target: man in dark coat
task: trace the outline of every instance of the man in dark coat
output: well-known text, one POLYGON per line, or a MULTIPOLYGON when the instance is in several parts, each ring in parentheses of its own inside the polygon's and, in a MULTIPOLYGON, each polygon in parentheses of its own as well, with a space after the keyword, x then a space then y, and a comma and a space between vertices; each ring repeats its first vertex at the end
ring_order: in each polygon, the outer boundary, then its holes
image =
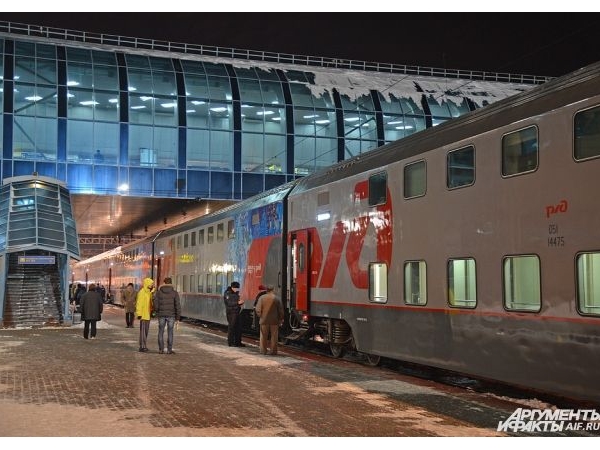
POLYGON ((96 325, 97 321, 101 320, 101 314, 103 310, 103 302, 101 296, 96 290, 96 285, 92 283, 89 287, 88 291, 81 296, 81 316, 84 321, 84 330, 83 335, 85 339, 88 339, 88 335, 91 339, 95 339, 97 331, 97 327, 96 325))
POLYGON ((240 317, 241 307, 244 303, 244 301, 240 299, 239 290, 240 286, 239 282, 233 281, 224 294, 224 300, 228 325, 228 346, 245 347, 241 340, 241 322, 240 317))
POLYGON ((181 320, 181 310, 179 294, 174 288, 170 277, 166 277, 162 286, 156 291, 153 304, 154 310, 159 319, 158 338, 159 354, 164 354, 164 330, 166 324, 168 329, 167 350, 167 354, 174 354, 173 347, 175 321, 181 320))

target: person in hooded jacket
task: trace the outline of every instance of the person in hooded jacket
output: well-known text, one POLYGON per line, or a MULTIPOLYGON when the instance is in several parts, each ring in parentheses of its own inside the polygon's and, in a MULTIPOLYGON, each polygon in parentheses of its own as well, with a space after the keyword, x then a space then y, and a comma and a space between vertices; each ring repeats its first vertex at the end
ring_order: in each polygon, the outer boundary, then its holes
POLYGON ((142 283, 142 287, 138 292, 136 298, 136 315, 140 324, 139 345, 139 352, 148 352, 147 343, 147 339, 151 317, 154 283, 153 278, 145 278, 142 283))
POLYGON ((179 294, 174 288, 170 277, 165 277, 163 285, 158 288, 154 297, 154 311, 159 320, 158 339, 159 354, 164 354, 164 335, 165 325, 167 325, 167 354, 174 354, 173 347, 175 321, 180 321, 181 317, 181 310, 179 294))

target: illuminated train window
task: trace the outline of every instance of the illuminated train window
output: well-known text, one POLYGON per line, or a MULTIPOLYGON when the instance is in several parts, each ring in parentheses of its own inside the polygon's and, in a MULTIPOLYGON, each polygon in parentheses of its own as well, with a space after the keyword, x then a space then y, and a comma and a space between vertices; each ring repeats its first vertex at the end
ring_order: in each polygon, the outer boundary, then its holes
POLYGON ((477 302, 476 281, 476 266, 474 258, 467 258, 463 259, 453 259, 448 261, 448 305, 455 307, 474 308, 477 302))
POLYGON ((523 255, 521 256, 511 256, 504 258, 503 265, 503 295, 504 307, 508 310, 538 312, 541 308, 541 295, 540 266, 539 257, 536 255, 523 255))
POLYGON ((578 309, 582 314, 591 315, 600 315, 600 252, 584 253, 578 255, 576 260, 577 280, 577 305, 578 309))
POLYGON ((406 261, 404 267, 404 300, 406 304, 413 305, 425 305, 427 302, 426 269, 426 265, 425 261, 406 261))

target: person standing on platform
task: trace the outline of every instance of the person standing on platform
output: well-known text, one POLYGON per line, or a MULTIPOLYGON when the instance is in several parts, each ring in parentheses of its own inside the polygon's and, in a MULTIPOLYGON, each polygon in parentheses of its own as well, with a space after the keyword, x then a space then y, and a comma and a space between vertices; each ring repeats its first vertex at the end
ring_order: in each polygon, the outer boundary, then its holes
POLYGON ((245 302, 240 298, 239 291, 240 286, 239 282, 234 281, 226 290, 224 294, 224 300, 228 325, 228 346, 245 347, 241 340, 241 322, 240 317, 241 307, 245 302))
POLYGON ((81 296, 81 316, 84 321, 84 328, 83 335, 86 340, 88 336, 92 339, 95 339, 97 332, 97 321, 101 320, 101 314, 103 310, 103 301, 96 289, 96 285, 92 283, 89 287, 88 291, 81 296))
POLYGON ((126 288, 122 292, 122 300, 124 307, 125 311, 126 325, 127 328, 133 328, 134 319, 135 315, 136 307, 136 295, 133 283, 129 283, 126 288))
POLYGON ((174 354, 173 347, 173 334, 175 322, 181 320, 181 310, 179 294, 174 288, 170 277, 164 278, 164 284, 157 289, 154 299, 154 310, 159 321, 158 338, 159 354, 164 354, 164 335, 165 325, 167 325, 167 354, 174 354))
POLYGON ((139 352, 148 352, 147 343, 147 338, 150 324, 152 308, 154 281, 150 278, 144 278, 142 287, 138 292, 136 298, 136 313, 137 318, 140 323, 139 346, 139 352))
POLYGON ((281 299, 275 294, 273 285, 268 285, 266 294, 262 295, 258 300, 256 307, 256 313, 259 317, 260 329, 260 354, 267 354, 267 341, 269 341, 270 355, 277 355, 278 335, 279 326, 283 324, 284 316, 284 311, 281 299))
POLYGON ((251 328, 254 330, 259 330, 260 328, 259 319, 256 313, 256 305, 258 301, 259 298, 267 292, 266 290, 266 286, 262 284, 260 284, 258 288, 259 290, 258 294, 256 295, 255 300, 253 306, 252 323, 251 328))

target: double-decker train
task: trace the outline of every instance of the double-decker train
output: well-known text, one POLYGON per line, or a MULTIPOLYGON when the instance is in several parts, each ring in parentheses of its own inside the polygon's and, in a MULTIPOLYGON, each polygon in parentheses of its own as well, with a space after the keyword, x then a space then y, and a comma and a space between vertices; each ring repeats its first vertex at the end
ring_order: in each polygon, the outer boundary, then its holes
POLYGON ((114 288, 151 276, 158 280, 171 275, 180 293, 184 316, 226 324, 222 293, 231 280, 240 281, 245 313, 250 313, 260 284, 273 284, 285 303, 287 320, 284 338, 314 338, 329 345, 335 357, 350 349, 364 354, 372 365, 384 357, 440 368, 574 399, 600 403, 600 134, 600 62, 533 89, 361 155, 213 213, 164 230, 154 236, 74 265, 74 280, 83 281, 85 270, 114 288))

